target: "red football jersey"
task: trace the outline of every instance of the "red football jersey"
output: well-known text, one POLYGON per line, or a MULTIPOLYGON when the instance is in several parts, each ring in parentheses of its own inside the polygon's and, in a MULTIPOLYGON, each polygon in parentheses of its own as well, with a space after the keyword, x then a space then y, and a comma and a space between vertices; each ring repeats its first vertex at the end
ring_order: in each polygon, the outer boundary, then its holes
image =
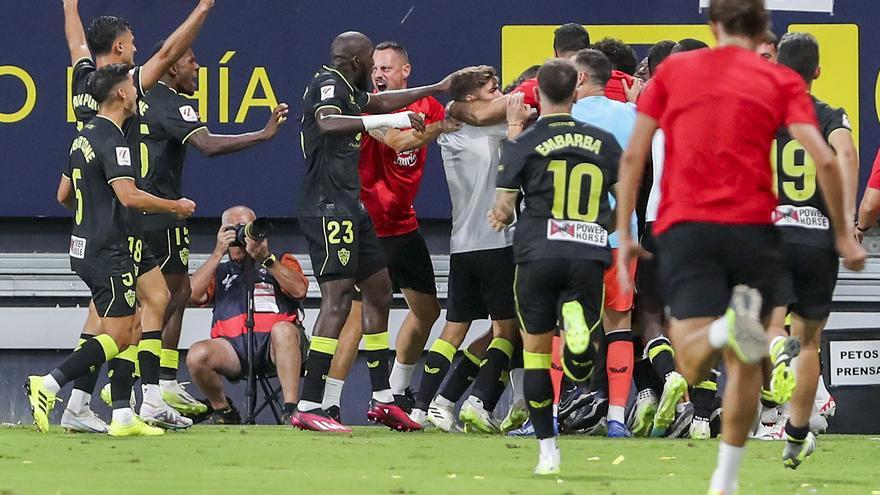
POLYGON ((626 81, 629 86, 631 86, 633 82, 633 77, 623 72, 616 70, 612 70, 611 77, 606 84, 605 91, 605 96, 610 99, 626 103, 628 102, 624 90, 623 81, 626 81))
POLYGON ((769 224, 778 200, 773 189, 773 173, 770 163, 771 145, 780 127, 796 123, 817 124, 813 102, 801 77, 787 67, 768 63, 755 53, 738 47, 729 46, 710 50, 700 50, 671 56, 664 62, 639 99, 638 111, 657 120, 666 137, 666 153, 661 185, 662 197, 654 232, 658 234, 681 222, 706 222, 720 224, 769 224))
MULTIPOLYGON (((361 143, 361 152, 359 164, 359 173, 361 181, 361 198, 374 224, 378 237, 384 237, 402 235, 416 230, 419 226, 413 204, 420 185, 427 156, 427 146, 412 150, 397 152, 365 133, 361 143)), ((398 111, 410 111, 423 115, 426 125, 441 121, 446 117, 443 105, 433 97, 425 97, 398 111)))
POLYGON ((880 190, 880 151, 879 149, 873 164, 869 180, 868 179, 867 187, 880 190))

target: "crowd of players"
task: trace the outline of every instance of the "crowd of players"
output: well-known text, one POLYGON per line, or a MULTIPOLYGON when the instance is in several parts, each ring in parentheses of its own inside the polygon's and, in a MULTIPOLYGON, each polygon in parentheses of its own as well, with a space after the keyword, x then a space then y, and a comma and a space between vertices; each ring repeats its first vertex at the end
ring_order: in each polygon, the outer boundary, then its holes
MULTIPOLYGON (((859 164, 847 115, 808 94, 820 72, 818 42, 806 33, 788 33, 779 42, 769 30, 769 17, 760 0, 713 0, 707 12, 718 48, 691 39, 658 42, 640 63, 632 47, 611 38, 593 44, 581 24, 565 24, 554 31, 554 58, 530 69, 502 92, 492 66, 467 67, 430 86, 407 88, 412 66, 405 48, 393 41, 375 45, 359 32, 342 33, 332 42, 330 61, 315 74, 302 99, 301 143, 307 166, 297 199, 298 220, 323 297, 305 358, 305 335, 295 332, 259 345, 283 373, 285 421, 305 431, 350 432, 340 419, 339 397, 362 339, 373 392, 366 417, 400 431, 420 431, 429 423, 442 430, 535 435, 541 448, 535 474, 558 474, 561 456, 554 440, 559 432, 706 439, 724 432, 710 493, 733 493, 747 436, 786 439, 783 462, 794 469, 809 456, 835 407, 820 378, 818 348, 840 262, 860 270, 866 258, 856 236, 877 221, 867 208, 853 226, 859 164), (431 260, 413 208, 431 142, 439 144, 453 207, 448 297, 444 332, 430 345, 419 384, 413 388, 413 371, 440 312, 431 260), (393 289, 402 292, 409 308, 389 367, 388 317, 393 289), (493 325, 455 357, 475 319, 493 325), (507 386, 512 388, 512 404, 502 421, 493 414, 507 386), (302 360, 278 361, 302 347, 303 387, 293 384, 302 360), (445 108, 433 96, 447 91, 452 101, 445 108), (473 383, 457 417, 453 409, 473 383)), ((58 200, 74 211, 70 265, 92 290, 92 304, 79 347, 49 375, 28 377, 28 394, 38 429, 48 431, 48 415, 63 384, 75 383, 61 422, 68 430, 151 436, 191 426, 194 419, 222 423, 240 420, 205 363, 213 353, 239 351, 241 331, 223 335, 232 347, 193 347, 197 382, 211 400, 198 402, 177 381, 177 343, 187 302, 206 303, 223 284, 228 292, 246 252, 261 275, 276 322, 295 323, 308 284, 294 258, 272 254, 264 240, 249 237, 235 249, 235 226, 256 218, 246 207, 226 211, 214 257, 189 280, 187 221, 196 205, 181 194, 181 177, 188 145, 207 155, 235 152, 272 138, 287 118, 287 104, 278 105, 261 131, 231 136, 212 135, 189 102, 198 67, 191 45, 214 2, 203 0, 142 66, 135 66, 132 27, 117 17, 99 17, 84 31, 75 0, 65 0, 65 28, 73 66, 73 105, 80 126, 58 189, 58 200), (109 427, 88 406, 102 362, 109 362, 112 377, 104 398, 114 407, 109 427), (135 415, 131 389, 136 378, 142 382, 143 402, 135 415), (232 265, 217 269, 227 251, 232 265)))

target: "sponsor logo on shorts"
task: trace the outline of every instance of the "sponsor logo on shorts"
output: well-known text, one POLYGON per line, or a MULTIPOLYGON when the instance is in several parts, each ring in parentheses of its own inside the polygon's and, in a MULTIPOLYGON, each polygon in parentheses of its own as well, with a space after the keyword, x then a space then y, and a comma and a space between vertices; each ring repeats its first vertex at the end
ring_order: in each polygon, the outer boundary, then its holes
POLYGON ((778 205, 772 214, 772 221, 777 226, 791 226, 815 230, 828 230, 830 227, 830 220, 816 208, 807 206, 803 207, 797 207, 790 205, 778 205))
POLYGON ((347 248, 342 248, 337 251, 337 255, 340 262, 343 266, 347 266, 350 259, 351 253, 347 248))
POLYGON ((578 221, 564 220, 548 219, 547 239, 554 241, 565 241, 574 242, 601 247, 606 247, 608 244, 608 233, 603 227, 595 223, 578 221))
POLYGON ((87 239, 78 237, 72 235, 70 240, 69 255, 72 257, 79 259, 84 259, 85 254, 87 239))
POLYGON ((188 248, 182 248, 179 252, 179 257, 181 261, 184 266, 188 267, 189 257, 190 252, 188 248))
POLYGON ((130 289, 125 292, 124 297, 126 301, 130 307, 134 307, 136 300, 136 294, 135 290, 130 289))

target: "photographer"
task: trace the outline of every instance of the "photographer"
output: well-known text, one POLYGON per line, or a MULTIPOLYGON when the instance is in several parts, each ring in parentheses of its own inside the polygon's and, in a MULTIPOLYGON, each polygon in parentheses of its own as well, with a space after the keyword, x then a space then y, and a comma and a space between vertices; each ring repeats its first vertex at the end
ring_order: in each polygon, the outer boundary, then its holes
POLYGON ((222 225, 217 236, 217 245, 211 256, 191 277, 192 304, 203 305, 213 302, 214 306, 211 339, 197 342, 190 348, 186 362, 194 381, 206 395, 213 411, 208 419, 210 423, 236 424, 242 421, 238 412, 226 399, 220 375, 232 380, 243 378, 247 368, 246 347, 247 287, 244 269, 246 262, 254 263, 254 344, 255 372, 275 369, 283 391, 285 419, 294 411, 298 394, 300 372, 308 349, 308 341, 300 324, 300 300, 307 296, 308 282, 297 260, 290 254, 275 255, 269 250, 268 239, 253 240, 262 237, 255 227, 247 236, 244 232, 257 217, 252 210, 244 206, 236 206, 225 211, 222 216, 222 225))

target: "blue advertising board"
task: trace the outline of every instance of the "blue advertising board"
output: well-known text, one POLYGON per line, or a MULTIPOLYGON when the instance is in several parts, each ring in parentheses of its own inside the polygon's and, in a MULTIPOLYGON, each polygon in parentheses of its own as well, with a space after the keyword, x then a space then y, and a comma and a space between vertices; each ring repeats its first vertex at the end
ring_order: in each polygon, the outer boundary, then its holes
MULTIPOLYGON (((283 217, 294 215, 295 195, 305 168, 299 142, 300 99, 311 74, 328 59, 329 44, 337 33, 348 30, 361 30, 376 43, 392 38, 408 48, 413 66, 410 85, 432 83, 459 67, 487 63, 499 68, 504 83, 510 82, 522 69, 552 56, 552 30, 561 23, 573 21, 586 24, 594 40, 611 35, 632 44, 642 56, 657 40, 690 37, 712 40, 696 0, 635 0, 461 1, 430 2, 425 0, 356 2, 273 0, 250 2, 218 0, 194 47, 201 69, 195 105, 214 133, 235 133, 261 129, 277 101, 291 104, 291 119, 274 140, 241 153, 208 159, 191 150, 186 169, 183 191, 199 204, 199 216, 214 216, 232 203, 248 203, 261 215, 283 217)), ((68 216, 55 201, 55 188, 75 131, 68 105, 69 58, 63 32, 61 2, 1 1, 3 31, 0 60, 0 217, 68 216)), ((880 123, 875 103, 880 96, 878 76, 880 36, 873 28, 880 25, 880 7, 869 1, 837 0, 834 14, 773 12, 773 30, 778 34, 805 29, 816 34, 822 44, 822 75, 814 90, 820 98, 848 110, 862 154, 862 184, 867 176, 880 140, 880 123)), ((172 31, 196 3, 176 0, 82 0, 80 7, 84 22, 102 13, 123 16, 134 26, 139 62, 145 61, 154 43, 172 31)), ((432 146, 423 186, 415 206, 421 218, 450 218, 450 203, 438 151, 432 146)))

